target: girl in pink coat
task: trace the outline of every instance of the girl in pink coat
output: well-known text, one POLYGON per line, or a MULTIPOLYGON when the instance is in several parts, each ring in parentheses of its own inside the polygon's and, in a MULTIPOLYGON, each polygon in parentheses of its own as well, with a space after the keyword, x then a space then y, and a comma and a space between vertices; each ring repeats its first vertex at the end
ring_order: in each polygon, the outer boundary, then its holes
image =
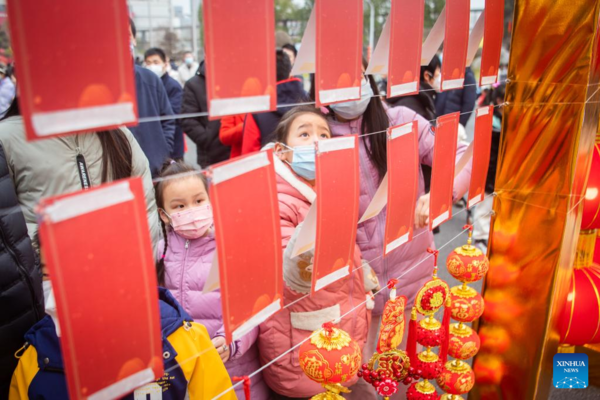
MULTIPOLYGON (((345 278, 326 287, 309 297, 311 282, 311 254, 304 253, 292 260, 290 256, 299 228, 316 196, 314 189, 315 171, 315 141, 331 138, 330 128, 321 112, 313 107, 299 107, 289 111, 284 115, 275 132, 277 141, 275 145, 275 164, 284 256, 284 308, 260 326, 259 344, 261 363, 266 364, 306 338, 324 323, 336 319, 366 300, 367 292, 377 286, 377 282, 368 265, 345 278), (364 281, 370 285, 366 287, 364 281)), ((298 348, 279 359, 263 372, 263 377, 275 394, 274 399, 308 398, 324 391, 320 385, 308 379, 300 369, 298 348)), ((366 341, 370 312, 364 304, 342 319, 339 326, 346 331, 362 346, 366 341)), ((355 251, 355 267, 361 265, 360 250, 355 251)), ((357 382, 355 377, 348 385, 357 382)))
MULTIPOLYGON (((429 122, 408 108, 402 106, 390 108, 384 106, 373 78, 365 76, 362 81, 361 100, 335 104, 330 106, 331 111, 328 119, 333 136, 379 132, 360 138, 360 193, 359 216, 363 215, 381 182, 387 170, 386 138, 385 129, 416 120, 418 124, 418 147, 420 164, 432 166, 434 142, 434 133, 429 122)), ((428 230, 429 193, 425 193, 423 175, 420 168, 418 200, 415 206, 415 227, 413 240, 403 245, 383 258, 386 208, 377 216, 358 225, 357 242, 365 259, 369 262, 383 286, 389 279, 401 277, 398 286, 398 294, 407 296, 408 300, 407 310, 410 310, 418 290, 431 277, 433 269, 433 260, 426 251, 428 247, 434 248, 433 234, 428 230)), ((363 352, 363 361, 372 355, 375 349, 384 303, 390 297, 388 288, 376 296, 368 340, 363 352)), ((471 170, 470 162, 455 179, 453 197, 455 201, 461 198, 468 189, 471 170)), ((376 399, 375 392, 364 385, 365 390, 356 398, 365 399, 376 399)), ((466 150, 467 146, 459 142, 456 157, 457 161, 466 150)), ((407 320, 410 316, 408 311, 407 320)))
MULTIPOLYGON (((159 181, 156 187, 156 197, 164 238, 159 244, 159 257, 158 268, 159 282, 163 284, 195 321, 205 326, 231 377, 239 377, 247 375, 260 368, 256 340, 258 333, 258 327, 235 343, 225 344, 220 291, 203 293, 203 289, 209 274, 216 248, 214 236, 212 230, 213 222, 212 211, 205 177, 192 167, 184 163, 173 161, 163 169, 161 177, 166 179, 159 181), (185 174, 180 177, 173 177, 179 174, 185 174)), ((252 376, 251 396, 253 400, 269 400, 270 392, 261 375, 252 376)), ((243 386, 239 385, 236 389, 238 399, 244 399, 243 386)))

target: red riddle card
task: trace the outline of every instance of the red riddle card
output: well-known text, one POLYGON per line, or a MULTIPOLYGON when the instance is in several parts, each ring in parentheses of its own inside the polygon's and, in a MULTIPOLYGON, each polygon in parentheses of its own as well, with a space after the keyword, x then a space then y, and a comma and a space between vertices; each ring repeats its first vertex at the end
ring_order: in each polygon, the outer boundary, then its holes
POLYGON ((232 1, 228 0, 205 0, 203 4, 206 60, 206 70, 209 119, 217 119, 223 116, 258 112, 275 111, 277 102, 276 83, 274 8, 273 0, 232 1))
POLYGON ((279 211, 272 151, 268 150, 241 157, 212 166, 212 178, 210 192, 213 207, 221 293, 226 338, 228 343, 240 338, 281 309, 283 289, 281 236, 279 211))
POLYGON ((468 208, 470 208, 484 199, 486 182, 490 156, 492 135, 493 106, 478 108, 476 112, 473 157, 473 164, 468 195, 468 208))
POLYGON ((123 0, 8 0, 7 5, 10 24, 11 38, 18 78, 19 104, 24 120, 28 140, 32 140, 76 132, 105 130, 125 124, 134 124, 137 120, 137 107, 132 59, 129 47, 129 27, 127 3, 123 0))
POLYGON ((457 143, 457 138, 459 119, 460 113, 456 113, 448 114, 438 118, 435 133, 434 155, 432 169, 429 215, 429 228, 432 230, 452 217, 453 188, 457 143))
POLYGON ((390 40, 387 97, 392 97, 417 93, 419 89, 420 70, 424 15, 424 0, 391 0, 391 27, 390 40))
POLYGON ((316 73, 315 77, 316 87, 316 106, 321 106, 351 100, 357 100, 361 97, 362 63, 363 17, 363 0, 316 0, 316 73))
POLYGON ((481 59, 480 80, 480 86, 496 83, 498 76, 498 71, 501 52, 504 23, 504 0, 485 0, 485 10, 484 39, 481 59))
POLYGON ((39 204, 40 240, 53 286, 61 334, 60 338, 70 399, 95 399, 118 398, 162 376, 163 372, 162 345, 156 275, 141 178, 133 178, 66 195, 43 199, 39 204))
POLYGON ((352 272, 359 206, 359 173, 358 140, 356 135, 342 137, 317 142, 316 173, 316 188, 317 196, 316 201, 317 217, 315 251, 312 280, 312 293, 348 275, 352 272))
POLYGON ((418 193, 419 163, 418 140, 418 129, 417 120, 409 123, 389 128, 387 145, 388 153, 387 161, 388 167, 388 193, 385 236, 385 246, 384 251, 386 255, 408 241, 412 240, 414 221, 414 211, 418 193))
POLYGON ((445 35, 443 53, 441 88, 444 91, 463 87, 466 64, 469 35, 470 7, 470 0, 446 0, 446 12, 445 35))

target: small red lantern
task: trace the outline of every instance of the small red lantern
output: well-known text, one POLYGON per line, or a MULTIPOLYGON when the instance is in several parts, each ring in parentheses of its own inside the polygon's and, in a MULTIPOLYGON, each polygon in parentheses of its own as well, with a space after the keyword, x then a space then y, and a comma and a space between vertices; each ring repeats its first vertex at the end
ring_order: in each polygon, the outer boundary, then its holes
POLYGON ((416 382, 411 385, 408 389, 405 397, 409 400, 438 400, 438 395, 435 388, 428 380, 423 380, 425 381, 416 382))
POLYGON ((299 350, 299 357, 300 367, 310 379, 323 385, 328 391, 329 399, 343 399, 338 393, 349 391, 340 384, 352 379, 359 370, 361 361, 361 350, 358 344, 344 331, 338 328, 334 328, 332 323, 326 323, 322 328, 313 333, 311 339, 302 344, 299 350))
POLYGON ((478 385, 499 385, 502 379, 504 372, 505 365, 500 357, 496 355, 485 354, 481 354, 474 361, 473 371, 478 385))
POLYGON ((475 356, 479 350, 480 346, 480 339, 477 333, 468 326, 462 323, 456 324, 451 324, 450 329, 449 348, 448 352, 451 357, 462 360, 466 360, 475 356))
POLYGON ((482 279, 489 269, 489 261, 485 254, 479 249, 472 245, 472 226, 466 225, 463 229, 469 229, 469 235, 467 244, 453 250, 449 255, 446 262, 449 273, 456 279, 464 283, 474 282, 482 279))
POLYGON ((450 298, 451 296, 451 308, 452 318, 460 322, 472 322, 481 316, 484 310, 484 301, 481 295, 475 290, 463 284, 462 286, 456 286, 451 289, 450 298))
POLYGON ((428 317, 418 322, 417 329, 417 334, 416 339, 418 343, 426 347, 433 347, 440 346, 445 336, 445 331, 441 323, 432 317, 428 317))
POLYGON ((484 350, 488 353, 494 353, 501 354, 505 352, 509 348, 510 344, 510 338, 505 328, 498 326, 490 326, 486 325, 479 329, 479 335, 481 344, 480 348, 484 350))
POLYGON ((600 145, 596 144, 594 148, 593 156, 585 195, 583 203, 582 224, 581 229, 585 230, 596 229, 600 228, 600 145))
POLYGON ((453 360, 455 361, 450 361, 445 364, 444 369, 437 379, 437 382, 441 389, 450 394, 463 394, 469 392, 475 384, 474 374, 470 366, 466 363, 460 360, 453 360))
POLYGON ((443 365, 438 355, 434 353, 428 347, 428 349, 418 354, 416 358, 414 367, 417 371, 421 370, 420 376, 425 379, 436 379, 442 371, 443 365))
POLYGON ((440 396, 440 400, 464 400, 461 396, 457 395, 449 394, 442 394, 444 395, 440 396))

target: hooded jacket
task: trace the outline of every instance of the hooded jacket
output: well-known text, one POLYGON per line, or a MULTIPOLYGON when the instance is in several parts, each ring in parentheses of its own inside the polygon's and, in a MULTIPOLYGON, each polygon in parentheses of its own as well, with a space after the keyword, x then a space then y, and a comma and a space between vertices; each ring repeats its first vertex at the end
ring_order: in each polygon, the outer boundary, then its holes
MULTIPOLYGON (((29 234, 32 238, 37 230, 37 222, 34 208, 42 198, 81 190, 82 186, 76 159, 79 153, 84 157, 91 186, 101 185, 102 172, 102 147, 96 133, 90 133, 56 137, 35 141, 26 141, 22 117, 14 116, 0 122, 0 142, 4 147, 10 173, 16 188, 18 200, 26 220, 29 234)), ((159 235, 159 225, 153 186, 148 161, 138 143, 127 128, 120 128, 130 142, 132 153, 132 175, 141 177, 144 187, 148 222, 153 243, 157 242, 159 235)))
MULTIPOLYGON (((190 314, 194 321, 202 324, 206 327, 209 337, 224 336, 221 297, 219 290, 206 293, 202 292, 207 280, 215 254, 216 246, 215 237, 211 235, 192 240, 188 240, 179 236, 171 229, 167 235, 168 245, 164 260, 165 266, 165 285, 185 310, 190 314)), ((231 357, 225 364, 227 370, 232 377, 240 377, 248 375, 261 367, 256 342, 259 328, 256 328, 236 342, 231 357)), ((260 373, 251 378, 251 391, 252 399, 265 400, 269 399, 269 390, 260 373)), ((244 400, 243 386, 239 385, 235 388, 239 398, 244 400)), ((162 240, 158 247, 162 253, 164 246, 162 240)))
MULTIPOLYGON (((216 163, 229 159, 230 155, 230 148, 222 144, 219 138, 220 120, 209 121, 207 116, 201 117, 185 118, 181 119, 181 125, 185 134, 197 145, 197 163, 203 168, 216 163)), ((185 83, 181 113, 183 114, 204 112, 208 112, 207 102, 205 68, 205 63, 202 61, 195 76, 191 78, 185 83)))
MULTIPOLYGON (((142 386, 122 399, 129 400, 143 398, 156 389, 162 390, 161 400, 202 400, 211 398, 219 394, 231 386, 231 382, 216 350, 211 342, 206 330, 202 325, 191 322, 192 320, 167 290, 159 287, 159 300, 163 349, 163 358, 165 373, 161 378, 150 384, 142 386), (191 361, 198 354, 203 354, 191 361)), ((33 399, 40 400, 62 400, 69 399, 59 337, 56 334, 54 322, 50 316, 46 316, 28 331, 25 337, 26 344, 11 382, 9 400, 33 399)), ((236 399, 235 392, 231 390, 220 399, 236 399)))
MULTIPOLYGON (((408 296, 408 306, 413 304, 417 292, 424 282, 431 278, 433 267, 433 260, 426 251, 428 247, 434 248, 433 234, 426 227, 414 230, 413 239, 383 257, 385 225, 387 208, 384 208, 378 215, 358 225, 357 242, 363 257, 371 266, 382 284, 399 277, 398 294, 408 296)), ((418 141, 419 163, 431 166, 433 161, 434 135, 429 122, 408 108, 400 106, 386 109, 391 127, 416 120, 418 124, 418 141)), ((359 138, 360 180, 359 218, 364 214, 380 183, 378 171, 369 158, 365 140, 359 138)), ((333 119, 328 120, 333 137, 360 133, 362 117, 348 122, 339 122, 333 119)), ((471 167, 470 161, 460 174, 454 179, 454 200, 461 198, 468 189, 471 167)), ((385 288, 383 293, 376 296, 373 315, 381 315, 385 301, 389 296, 389 289, 385 288)), ((418 198, 425 194, 423 172, 419 168, 418 198)), ((456 158, 459 159, 468 147, 463 144, 458 144, 456 158)))
POLYGON ((7 398, 11 377, 18 361, 13 355, 22 345, 22 339, 27 330, 43 317, 42 275, 29 237, 27 233, 27 228, 23 214, 20 210, 18 200, 6 161, 3 148, 0 144, 0 293, 0 374, 0 398, 7 398))
MULTIPOLYGON (((320 328, 322 324, 340 317, 356 306, 365 301, 366 295, 362 272, 356 271, 349 276, 329 285, 313 295, 298 300, 304 296, 287 283, 284 287, 284 308, 260 325, 259 345, 261 361, 263 365, 269 362, 306 338, 315 330, 320 328)), ((274 157, 282 235, 282 249, 285 249, 298 225, 304 220, 309 209, 316 197, 315 191, 278 159, 274 157)), ((312 381, 302 372, 299 362, 299 351, 297 347, 263 371, 263 378, 273 390, 281 395, 294 398, 304 398, 313 396, 323 391, 322 385, 312 381)), ((338 326, 347 332, 362 348, 366 340, 370 321, 370 312, 364 304, 343 318, 338 326)), ((361 265, 360 250, 355 251, 355 268, 361 265)), ((343 385, 350 386, 356 382, 356 377, 343 385)), ((310 275, 304 275, 304 279, 310 282, 310 275)), ((284 268, 288 265, 284 260, 284 268)))

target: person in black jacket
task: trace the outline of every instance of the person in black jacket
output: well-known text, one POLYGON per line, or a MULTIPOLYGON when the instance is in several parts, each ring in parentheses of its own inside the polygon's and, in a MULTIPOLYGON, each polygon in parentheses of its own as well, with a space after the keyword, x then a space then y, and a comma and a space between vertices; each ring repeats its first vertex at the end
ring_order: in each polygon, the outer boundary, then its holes
POLYGON ((0 143, 0 398, 7 398, 13 372, 17 365, 18 360, 14 355, 24 344, 23 338, 26 332, 44 316, 44 310, 42 286, 42 277, 39 265, 39 261, 36 257, 28 234, 24 216, 22 214, 6 160, 4 149, 0 143))
POLYGON ((474 74, 470 67, 467 67, 465 72, 464 87, 461 89, 450 90, 438 93, 436 99, 436 108, 437 116, 441 116, 455 112, 459 112, 461 113, 459 121, 462 126, 466 127, 474 109, 477 97, 477 93, 476 82, 474 74))
MULTIPOLYGON (((197 163, 203 168, 216 163, 229 159, 230 153, 230 147, 223 145, 219 138, 220 120, 209 121, 207 116, 202 117, 188 118, 181 119, 181 125, 185 134, 197 145, 197 163)), ((205 62, 202 61, 195 76, 191 78, 185 83, 183 97, 181 114, 208 112, 206 89, 205 62)))
MULTIPOLYGON (((179 82, 170 76, 167 71, 168 65, 168 60, 164 51, 159 48, 151 48, 146 51, 144 55, 146 67, 153 72, 159 77, 163 84, 173 111, 176 115, 180 113, 183 89, 179 82)), ((182 160, 184 155, 184 142, 183 133, 180 122, 176 120, 176 125, 173 149, 171 153, 171 158, 177 160, 182 160)))

